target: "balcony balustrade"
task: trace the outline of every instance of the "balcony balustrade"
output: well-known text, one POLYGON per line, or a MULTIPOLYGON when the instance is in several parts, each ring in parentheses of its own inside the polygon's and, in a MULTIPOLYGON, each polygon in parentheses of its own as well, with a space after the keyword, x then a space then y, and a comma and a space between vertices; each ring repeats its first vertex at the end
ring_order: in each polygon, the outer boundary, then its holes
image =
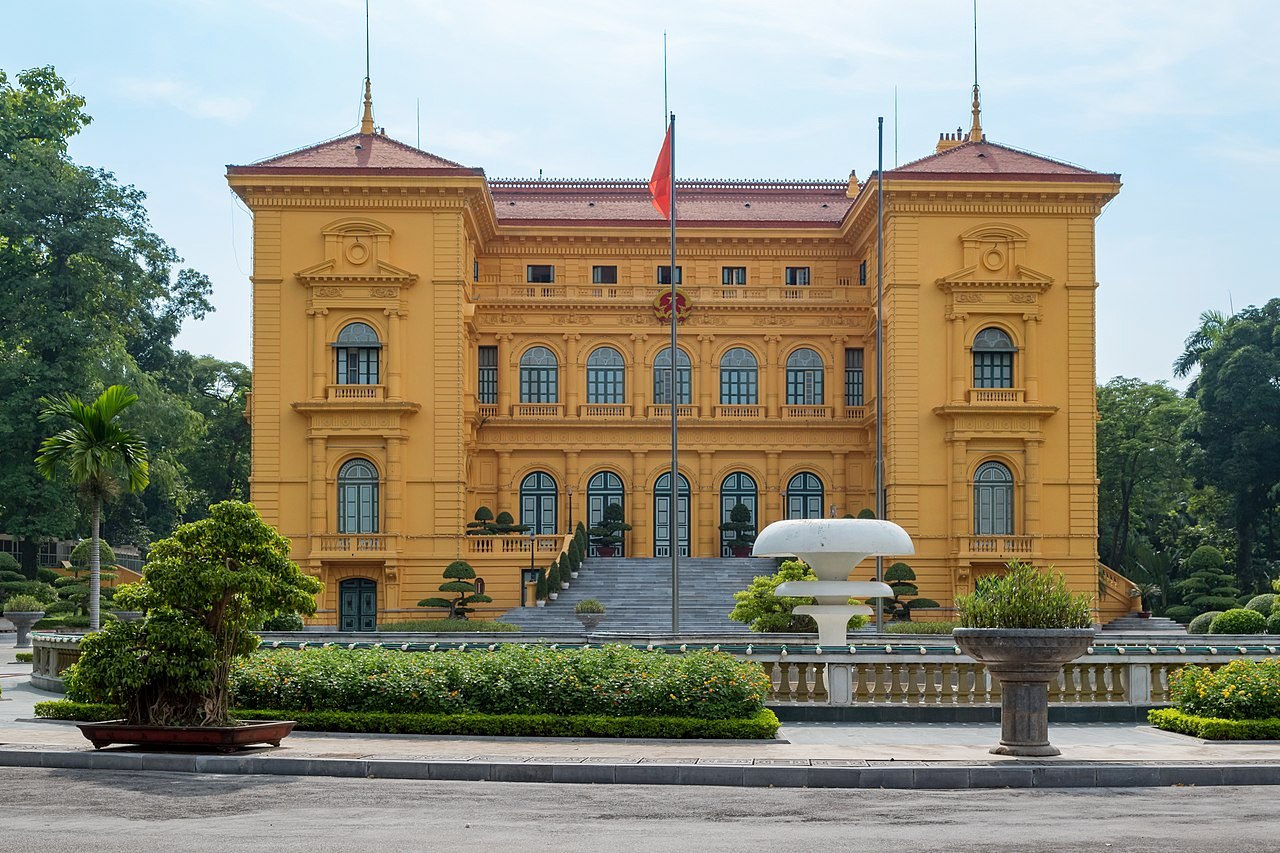
POLYGON ((715 418, 738 419, 762 419, 765 415, 765 407, 761 405, 742 404, 734 405, 717 405, 714 409, 715 418))
POLYGON ((579 417, 587 419, 607 419, 630 418, 632 409, 631 404, 587 404, 579 407, 579 417))
POLYGON ((495 404, 479 404, 477 408, 477 413, 480 418, 485 419, 495 417, 498 415, 498 406, 495 404))
MULTIPOLYGON (((647 304, 670 288, 660 285, 534 284, 485 281, 472 285, 470 292, 476 301, 483 302, 514 300, 591 302, 596 301, 627 301, 647 304)), ((798 301, 869 304, 869 289, 864 287, 792 286, 779 284, 762 286, 682 285, 678 288, 696 304, 724 302, 765 304, 798 301)))
POLYGON ((1020 388, 970 388, 968 398, 970 404, 1001 405, 1015 405, 1024 403, 1024 390, 1020 388))
POLYGON ((823 405, 784 405, 782 409, 782 419, 798 419, 807 420, 830 419, 832 415, 832 407, 823 405))
POLYGON ((520 403, 513 405, 512 417, 531 419, 555 419, 564 417, 564 405, 557 403, 520 403))
POLYGON ((313 550, 326 556, 343 555, 353 556, 370 555, 383 555, 397 548, 397 534, 359 533, 351 534, 323 534, 313 539, 313 550))
MULTIPOLYGON (((657 418, 669 420, 671 417, 671 409, 670 405, 649 405, 647 408, 647 417, 652 418, 657 418)), ((677 418, 695 418, 700 416, 699 408, 695 405, 678 405, 677 418)))
POLYGON ((862 420, 867 416, 868 410, 866 406, 857 405, 859 406, 844 406, 844 418, 851 420, 862 420))
POLYGON ((327 399, 333 401, 381 401, 386 399, 385 385, 379 384, 335 384, 327 386, 327 399))
POLYGON ((968 553, 976 555, 988 555, 1000 557, 1007 557, 1024 556, 1032 554, 1033 546, 1033 537, 1029 536, 999 535, 975 535, 967 537, 968 553))

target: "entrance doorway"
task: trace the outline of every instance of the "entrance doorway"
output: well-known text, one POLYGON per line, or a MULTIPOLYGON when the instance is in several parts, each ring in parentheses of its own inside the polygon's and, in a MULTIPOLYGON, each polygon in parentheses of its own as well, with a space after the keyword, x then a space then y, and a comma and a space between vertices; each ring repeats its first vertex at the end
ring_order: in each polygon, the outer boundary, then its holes
MULTIPOLYGON (((660 476, 655 484, 654 495, 654 557, 670 557, 671 528, 672 520, 670 471, 660 476)), ((690 555, 689 483, 683 475, 678 475, 677 486, 677 504, 675 516, 677 542, 680 556, 685 557, 690 555)))
POLYGON ((376 583, 371 579, 358 578, 341 581, 339 585, 339 627, 341 631, 348 632, 364 631, 371 632, 376 630, 377 615, 376 608, 376 583))
MULTIPOLYGON (((625 508, 625 494, 622 481, 614 472, 603 471, 592 476, 588 483, 587 498, 587 529, 596 527, 604 517, 605 511, 609 505, 616 504, 625 508)), ((625 535, 624 543, 617 545, 614 556, 625 556, 625 535)), ((591 544, 588 549, 590 556, 599 556, 597 545, 591 544)))

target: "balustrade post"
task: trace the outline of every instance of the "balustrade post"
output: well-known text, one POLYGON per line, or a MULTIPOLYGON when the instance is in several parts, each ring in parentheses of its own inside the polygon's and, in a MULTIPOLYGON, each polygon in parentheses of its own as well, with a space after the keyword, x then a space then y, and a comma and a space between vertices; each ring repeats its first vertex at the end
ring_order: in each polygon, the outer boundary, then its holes
POLYGON ((1126 691, 1123 700, 1132 705, 1150 704, 1152 700, 1152 674, 1150 665, 1143 663, 1130 663, 1126 665, 1125 680, 1126 691))
POLYGON ((848 664, 833 664, 826 665, 826 673, 827 703, 831 705, 842 706, 853 704, 854 700, 854 692, 852 666, 848 664))

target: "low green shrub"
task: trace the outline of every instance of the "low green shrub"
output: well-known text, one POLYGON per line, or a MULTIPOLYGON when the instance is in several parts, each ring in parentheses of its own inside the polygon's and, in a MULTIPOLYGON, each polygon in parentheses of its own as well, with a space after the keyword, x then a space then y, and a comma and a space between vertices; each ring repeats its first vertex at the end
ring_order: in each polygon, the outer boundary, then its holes
POLYGON ((900 622, 887 623, 884 627, 885 633, 911 635, 950 635, 955 627, 960 627, 959 623, 954 621, 918 622, 900 622))
POLYGON ((1187 634, 1208 634, 1210 625, 1217 616, 1221 615, 1222 611, 1207 611, 1196 616, 1187 624, 1187 634))
POLYGON ((1171 708, 1151 709, 1148 713, 1149 723, 1158 728, 1208 740, 1280 740, 1280 719, 1274 718, 1263 719, 1231 720, 1196 716, 1171 708))
POLYGON ((19 594, 9 597, 4 603, 3 608, 6 613, 11 612, 43 612, 45 603, 33 596, 24 594, 19 594))
POLYGON ((1092 625, 1092 602, 1089 595, 1072 593, 1062 574, 1051 570, 1042 572, 1032 564, 1010 561, 1006 573, 979 577, 974 593, 956 597, 960 626, 971 628, 1044 629, 1088 628, 1092 625))
POLYGON ((1265 617, 1269 616, 1272 612, 1274 605, 1277 596, 1273 593, 1264 593, 1252 597, 1245 606, 1247 609, 1256 611, 1265 617))
POLYGON ((1280 613, 1273 613, 1267 618, 1266 627, 1266 633, 1272 635, 1280 635, 1280 613))
POLYGON ((412 619, 379 623, 378 630, 384 632, 419 633, 449 633, 516 632, 520 630, 518 626, 501 622, 475 619, 412 619))
MULTIPOLYGON (((774 712, 765 708, 747 718, 716 720, 685 717, 615 717, 602 715, 468 714, 444 714, 335 711, 257 710, 236 709, 233 714, 239 720, 293 719, 297 721, 296 730, 338 732, 526 737, 608 737, 730 739, 768 739, 774 737, 780 724, 774 712)), ((122 710, 110 705, 57 700, 36 704, 35 715, 41 718, 96 722, 121 718, 122 710)))
MULTIPOLYGON (((87 629, 89 625, 89 619, 88 615, 64 614, 53 616, 47 615, 35 623, 34 630, 79 629, 87 629)), ((101 613, 101 621, 104 622, 114 617, 105 611, 101 613)))
POLYGON ((33 663, 33 652, 16 652, 16 658, 17 662, 24 663, 33 663))
POLYGON ((1226 611, 1213 619, 1208 630, 1208 634, 1261 634, 1265 629, 1266 617, 1257 611, 1245 608, 1235 608, 1226 611))
POLYGON ((1214 670, 1190 664, 1175 672, 1170 681, 1170 696, 1178 709, 1194 716, 1234 720, 1257 719, 1280 717, 1280 659, 1272 658, 1261 660, 1238 659, 1214 670))
POLYGON ((43 583, 54 585, 61 575, 51 569, 43 568, 38 568, 36 572, 36 580, 43 583))
POLYGON ((606 612, 605 606, 597 600, 588 598, 581 601, 574 607, 574 612, 578 614, 602 614, 606 612))
MULTIPOLYGON (((261 651, 235 661, 231 675, 233 702, 240 707, 307 710, 383 711, 396 713, 485 714, 532 714, 679 717, 721 719, 751 717, 761 709, 770 683, 758 664, 741 662, 726 653, 703 651, 674 655, 615 646, 596 648, 562 649, 511 644, 489 651, 409 652, 381 649, 362 650, 322 649, 261 651)), ((72 700, 92 700, 98 697, 71 695, 72 700)))
POLYGON ((0 582, 16 582, 21 583, 31 580, 17 570, 0 570, 0 582))
POLYGON ((261 630, 279 632, 299 632, 304 630, 304 621, 301 614, 290 612, 273 614, 265 620, 261 630))
MULTIPOLYGON (((731 620, 748 624, 753 632, 791 633, 816 632, 818 627, 811 616, 793 614, 796 606, 814 604, 816 599, 809 597, 779 597, 774 592, 781 583, 793 581, 817 581, 817 575, 802 561, 789 560, 782 563, 775 574, 768 576, 755 576, 748 588, 734 593, 735 605, 729 616, 731 620)), ((867 625, 868 616, 856 615, 849 619, 848 631, 867 625)))

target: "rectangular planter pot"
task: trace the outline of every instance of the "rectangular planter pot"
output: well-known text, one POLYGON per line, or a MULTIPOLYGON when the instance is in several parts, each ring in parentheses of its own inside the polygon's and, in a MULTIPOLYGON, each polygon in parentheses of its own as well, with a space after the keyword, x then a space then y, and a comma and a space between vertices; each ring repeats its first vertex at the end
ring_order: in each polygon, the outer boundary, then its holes
POLYGON ((114 743, 166 747, 208 747, 221 752, 229 752, 254 744, 264 743, 279 747, 281 740, 291 733, 296 723, 292 721, 258 721, 237 726, 219 727, 179 727, 144 725, 130 725, 121 720, 77 724, 83 735, 98 749, 114 743))

